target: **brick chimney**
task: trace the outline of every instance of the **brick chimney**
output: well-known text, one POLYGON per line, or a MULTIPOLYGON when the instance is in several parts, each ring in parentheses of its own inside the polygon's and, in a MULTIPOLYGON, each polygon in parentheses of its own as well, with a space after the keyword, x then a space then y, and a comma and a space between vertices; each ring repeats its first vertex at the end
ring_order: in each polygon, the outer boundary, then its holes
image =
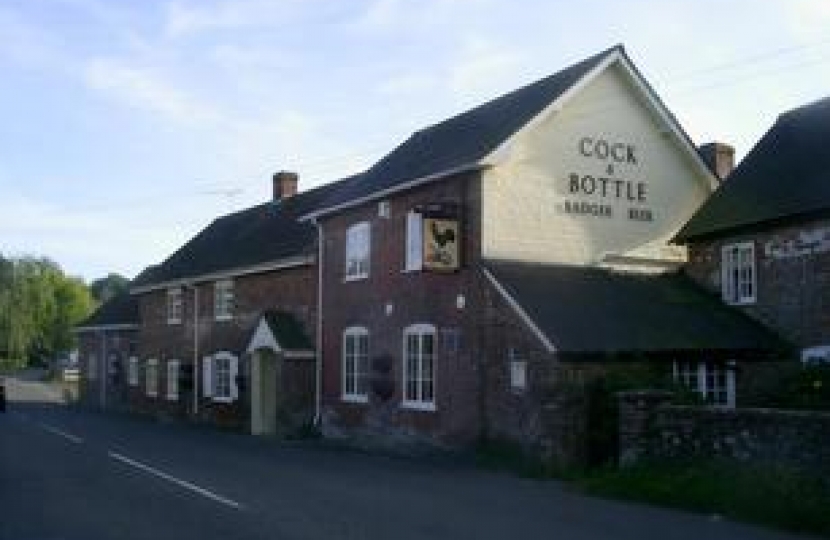
POLYGON ((273 201, 279 201, 289 198, 297 193, 298 187, 298 177, 297 173, 285 171, 281 171, 273 174, 273 201))
POLYGON ((722 181, 730 174, 734 167, 734 154, 735 152, 733 147, 723 143, 713 142, 699 146, 699 152, 703 160, 718 177, 722 181))

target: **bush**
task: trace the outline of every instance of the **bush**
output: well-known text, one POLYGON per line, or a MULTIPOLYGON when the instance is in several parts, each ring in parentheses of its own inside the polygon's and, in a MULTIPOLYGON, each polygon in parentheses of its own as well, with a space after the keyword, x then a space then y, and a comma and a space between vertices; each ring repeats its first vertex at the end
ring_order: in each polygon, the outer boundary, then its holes
POLYGON ((756 376, 755 387, 742 401, 742 405, 773 408, 809 410, 830 410, 830 364, 806 365, 794 361, 769 366, 756 376))

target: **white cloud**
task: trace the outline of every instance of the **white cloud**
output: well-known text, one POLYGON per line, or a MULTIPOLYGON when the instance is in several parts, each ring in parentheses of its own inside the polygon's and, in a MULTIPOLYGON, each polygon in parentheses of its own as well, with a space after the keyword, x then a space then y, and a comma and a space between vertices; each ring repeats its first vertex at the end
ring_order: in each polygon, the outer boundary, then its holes
POLYGON ((217 112, 213 107, 200 101, 197 97, 174 85, 151 70, 130 65, 117 60, 99 58, 88 61, 84 74, 85 81, 89 88, 107 94, 129 106, 142 109, 159 114, 166 118, 180 123, 193 125, 216 120, 217 112))
POLYGON ((257 27, 278 29, 279 25, 286 24, 302 16, 307 5, 311 0, 281 0, 277 1, 263 0, 229 0, 212 3, 202 2, 187 4, 178 0, 167 4, 165 16, 165 34, 169 37, 178 38, 205 32, 257 27))
POLYGON ((437 86, 437 82, 432 75, 425 73, 415 73, 409 72, 390 77, 378 84, 376 90, 380 95, 390 97, 406 97, 412 95, 423 94, 433 89, 437 86))
POLYGON ((449 88, 461 101, 469 101, 496 96, 499 92, 515 88, 517 80, 522 80, 521 74, 524 55, 518 51, 509 48, 505 45, 479 37, 468 37, 463 43, 459 54, 450 70, 448 81, 449 88))
POLYGON ((468 21, 491 2, 491 0, 423 0, 416 2, 405 0, 371 0, 361 12, 345 25, 350 29, 366 33, 384 33, 410 31, 428 33, 440 27, 457 27, 468 21))

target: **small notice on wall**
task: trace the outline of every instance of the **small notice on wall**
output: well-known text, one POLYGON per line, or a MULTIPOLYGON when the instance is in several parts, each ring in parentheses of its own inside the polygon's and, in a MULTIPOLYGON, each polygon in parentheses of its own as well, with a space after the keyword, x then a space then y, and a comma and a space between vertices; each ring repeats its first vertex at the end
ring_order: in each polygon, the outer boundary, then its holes
POLYGON ((441 271, 454 271, 458 269, 459 265, 459 221, 455 219, 425 217, 423 221, 424 256, 423 265, 426 269, 441 271))

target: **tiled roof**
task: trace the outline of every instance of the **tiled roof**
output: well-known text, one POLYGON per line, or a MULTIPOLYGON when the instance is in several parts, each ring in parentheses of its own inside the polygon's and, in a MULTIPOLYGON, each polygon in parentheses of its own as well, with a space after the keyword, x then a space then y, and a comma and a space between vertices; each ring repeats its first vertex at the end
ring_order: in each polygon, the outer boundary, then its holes
POLYGON ((559 352, 565 354, 634 357, 643 353, 664 353, 668 356, 689 354, 711 358, 716 355, 729 358, 760 358, 786 350, 786 346, 774 333, 738 310, 728 306, 680 273, 649 275, 620 272, 599 268, 492 261, 485 265, 497 282, 522 309, 533 323, 559 352))
POLYGON ((810 215, 830 210, 830 165, 827 147, 830 136, 830 97, 788 112, 782 115, 716 191, 681 230, 675 240, 682 241, 728 233, 737 229, 762 225, 768 223, 810 215))
POLYGON ((477 167, 480 160, 486 157, 593 69, 615 52, 624 53, 622 46, 616 46, 588 58, 545 78, 506 94, 430 127, 418 131, 379 161, 346 188, 330 194, 320 205, 321 210, 335 208, 380 192, 402 186, 412 181, 463 169, 477 167))
POLYGON ((333 183, 295 195, 282 201, 265 203, 228 215, 218 218, 160 264, 150 267, 140 274, 131 284, 133 290, 164 283, 190 279, 215 273, 251 267, 314 253, 316 230, 311 223, 298 221, 299 217, 317 208, 321 200, 354 182, 354 176, 333 183))
POLYGON ((139 321, 139 313, 137 300, 126 292, 115 296, 100 306, 95 312, 75 327, 79 330, 111 326, 132 325, 138 325, 139 321))

